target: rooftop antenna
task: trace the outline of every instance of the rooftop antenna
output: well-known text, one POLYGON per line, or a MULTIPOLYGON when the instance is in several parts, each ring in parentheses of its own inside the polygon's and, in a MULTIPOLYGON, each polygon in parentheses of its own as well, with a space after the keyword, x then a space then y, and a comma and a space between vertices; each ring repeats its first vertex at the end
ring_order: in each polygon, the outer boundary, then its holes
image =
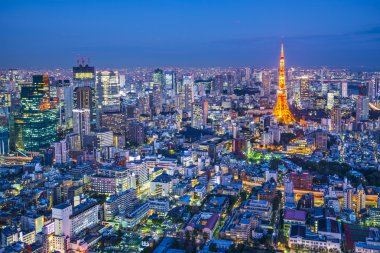
POLYGON ((82 66, 84 66, 84 58, 82 56, 82 66))
POLYGON ((88 57, 88 65, 90 65, 90 57, 88 57))

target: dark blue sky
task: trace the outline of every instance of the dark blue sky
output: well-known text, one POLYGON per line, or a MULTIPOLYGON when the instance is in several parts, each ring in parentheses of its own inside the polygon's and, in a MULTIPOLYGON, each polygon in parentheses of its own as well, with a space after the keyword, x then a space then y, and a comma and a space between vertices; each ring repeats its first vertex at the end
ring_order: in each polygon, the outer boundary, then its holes
POLYGON ((268 0, 251 1, 237 0, 211 0, 207 1, 193 0, 162 1, 130 0, 85 1, 79 0, 31 0, 27 1, 9 0, 0 0, 0 68, 17 67, 37 68, 42 67, 68 67, 74 65, 78 56, 90 57, 93 64, 100 67, 161 66, 277 66, 281 38, 284 37, 287 66, 344 66, 380 68, 380 1, 352 0, 280 0, 276 1, 268 0))

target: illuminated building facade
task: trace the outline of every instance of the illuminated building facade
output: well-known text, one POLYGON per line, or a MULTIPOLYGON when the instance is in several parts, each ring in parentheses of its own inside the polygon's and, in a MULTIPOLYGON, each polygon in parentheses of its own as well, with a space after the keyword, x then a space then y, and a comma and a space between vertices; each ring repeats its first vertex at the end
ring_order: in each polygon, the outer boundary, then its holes
POLYGON ((356 213, 359 214, 361 210, 365 208, 365 206, 366 196, 364 188, 361 184, 357 187, 357 191, 356 208, 356 213))
POLYGON ((98 107, 97 109, 103 112, 120 112, 120 88, 118 76, 118 71, 101 71, 97 73, 96 87, 96 91, 98 107))
POLYGON ((162 87, 163 89, 164 80, 163 76, 163 72, 162 69, 155 69, 153 75, 153 80, 154 84, 159 84, 161 89, 162 87))
POLYGON ((1 126, 0 127, 0 156, 8 155, 9 151, 9 129, 7 127, 1 126))
POLYGON ((90 118, 91 130, 94 130, 96 127, 96 105, 94 89, 88 86, 83 86, 85 87, 76 87, 74 90, 73 99, 74 105, 74 109, 79 109, 83 110, 83 109, 91 111, 90 112, 90 118))
POLYGON ((81 63, 78 67, 73 67, 73 83, 74 87, 91 87, 93 90, 95 87, 95 68, 87 65, 83 65, 81 63))
POLYGON ((331 113, 332 126, 333 130, 334 131, 338 133, 341 132, 342 126, 342 112, 340 107, 336 106, 334 106, 331 113))
POLYGON ((191 110, 192 105, 194 98, 193 90, 194 84, 194 77, 192 74, 188 74, 183 76, 183 85, 185 96, 184 103, 185 101, 185 109, 189 111, 191 110))
POLYGON ((73 112, 73 123, 74 121, 73 128, 73 132, 79 135, 81 140, 81 143, 83 143, 83 139, 85 135, 89 135, 90 131, 90 110, 88 109, 74 109, 73 112))
POLYGON ((202 100, 204 101, 197 101, 192 104, 192 127, 199 129, 203 129, 206 125, 207 124, 208 112, 208 101, 206 100, 202 100))
POLYGON ((282 42, 281 47, 280 65, 279 72, 279 80, 278 95, 276 104, 273 113, 279 122, 281 122, 285 124, 290 124, 295 122, 296 121, 290 110, 288 105, 286 92, 285 73, 285 68, 284 63, 285 65, 284 53, 283 44, 282 42))
POLYGON ((367 96, 365 96, 359 95, 357 100, 356 113, 356 120, 357 122, 361 121, 365 121, 368 120, 369 116, 369 100, 367 96))
POLYGON ((168 91, 172 91, 168 94, 174 95, 174 91, 177 85, 176 78, 176 72, 174 71, 166 71, 165 74, 165 89, 168 91))
POLYGON ((38 151, 42 148, 49 147, 51 143, 55 142, 57 137, 57 124, 58 122, 57 111, 50 102, 49 91, 49 80, 47 75, 37 75, 33 77, 33 83, 22 86, 21 91, 21 110, 19 116, 15 119, 16 139, 16 149, 26 151, 38 151))
POLYGON ((300 101, 303 108, 308 107, 310 92, 309 85, 310 87, 310 81, 308 77, 309 76, 302 76, 300 79, 300 101))

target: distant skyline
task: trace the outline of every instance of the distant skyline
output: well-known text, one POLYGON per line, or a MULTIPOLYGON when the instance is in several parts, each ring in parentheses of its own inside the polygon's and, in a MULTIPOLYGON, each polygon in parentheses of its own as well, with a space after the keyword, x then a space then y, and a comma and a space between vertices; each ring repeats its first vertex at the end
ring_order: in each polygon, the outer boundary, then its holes
POLYGON ((168 66, 189 67, 238 66, 278 67, 279 50, 282 37, 285 43, 286 66, 313 67, 326 66, 360 68, 380 71, 380 0, 319 0, 301 1, 293 0, 283 1, 267 0, 263 1, 233 0, 204 1, 196 0, 161 1, 135 0, 128 1, 40 0, 31 1, 0 0, 0 68, 50 68, 61 67, 66 68, 75 65, 78 57, 90 58, 92 64, 98 67, 135 67, 139 66, 156 67, 168 66))

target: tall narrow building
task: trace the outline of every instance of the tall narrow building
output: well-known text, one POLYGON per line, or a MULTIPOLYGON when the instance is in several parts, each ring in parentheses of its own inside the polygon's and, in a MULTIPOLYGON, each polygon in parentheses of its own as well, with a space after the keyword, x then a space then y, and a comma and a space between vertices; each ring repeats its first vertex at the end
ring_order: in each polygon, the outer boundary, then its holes
POLYGON ((364 187, 360 184, 357 188, 356 208, 356 213, 359 214, 361 210, 365 208, 366 195, 365 192, 364 187))
POLYGON ((300 79, 300 101, 302 108, 306 108, 309 107, 309 103, 310 91, 309 87, 310 85, 310 81, 308 76, 302 76, 300 79))
POLYGON ((74 109, 86 109, 90 110, 90 116, 91 130, 94 130, 96 127, 96 105, 95 94, 94 89, 88 86, 83 86, 85 87, 77 87, 74 89, 73 98, 73 105, 74 109))
POLYGON ((369 100, 367 96, 365 96, 359 95, 357 100, 356 111, 356 120, 357 122, 364 121, 368 120, 369 116, 369 100))
POLYGON ((342 117, 341 108, 337 106, 334 106, 331 113, 332 129, 334 131, 338 133, 341 132, 342 128, 342 117))
POLYGON ((208 102, 205 98, 203 101, 195 101, 192 105, 192 122, 191 124, 193 128, 202 129, 204 129, 207 124, 208 112, 208 102))
POLYGON ((74 109, 73 112, 73 123, 74 121, 73 128, 73 132, 79 135, 80 137, 81 145, 83 144, 83 140, 84 136, 89 134, 90 132, 90 110, 88 109, 74 109))
POLYGON ((192 106, 192 104, 194 101, 194 96, 193 92, 194 86, 194 77, 192 74, 188 74, 183 76, 183 85, 185 97, 184 101, 185 103, 185 110, 190 111, 192 106))
MULTIPOLYGON (((101 71, 97 72, 96 79, 96 98, 97 104, 98 116, 105 112, 120 112, 120 91, 119 76, 117 71, 101 71)), ((98 121, 99 126, 100 120, 98 121)))
POLYGON ((286 88, 285 75, 285 68, 284 63, 285 65, 284 52, 283 44, 282 42, 281 47, 280 65, 279 70, 279 80, 278 95, 275 107, 273 113, 274 116, 276 117, 278 121, 283 123, 286 124, 291 124, 295 122, 296 121, 289 108, 287 100, 286 88))
POLYGON ((153 75, 153 83, 155 84, 159 84, 160 86, 160 88, 165 88, 163 87, 164 83, 164 79, 163 70, 158 68, 159 69, 155 69, 153 75))

